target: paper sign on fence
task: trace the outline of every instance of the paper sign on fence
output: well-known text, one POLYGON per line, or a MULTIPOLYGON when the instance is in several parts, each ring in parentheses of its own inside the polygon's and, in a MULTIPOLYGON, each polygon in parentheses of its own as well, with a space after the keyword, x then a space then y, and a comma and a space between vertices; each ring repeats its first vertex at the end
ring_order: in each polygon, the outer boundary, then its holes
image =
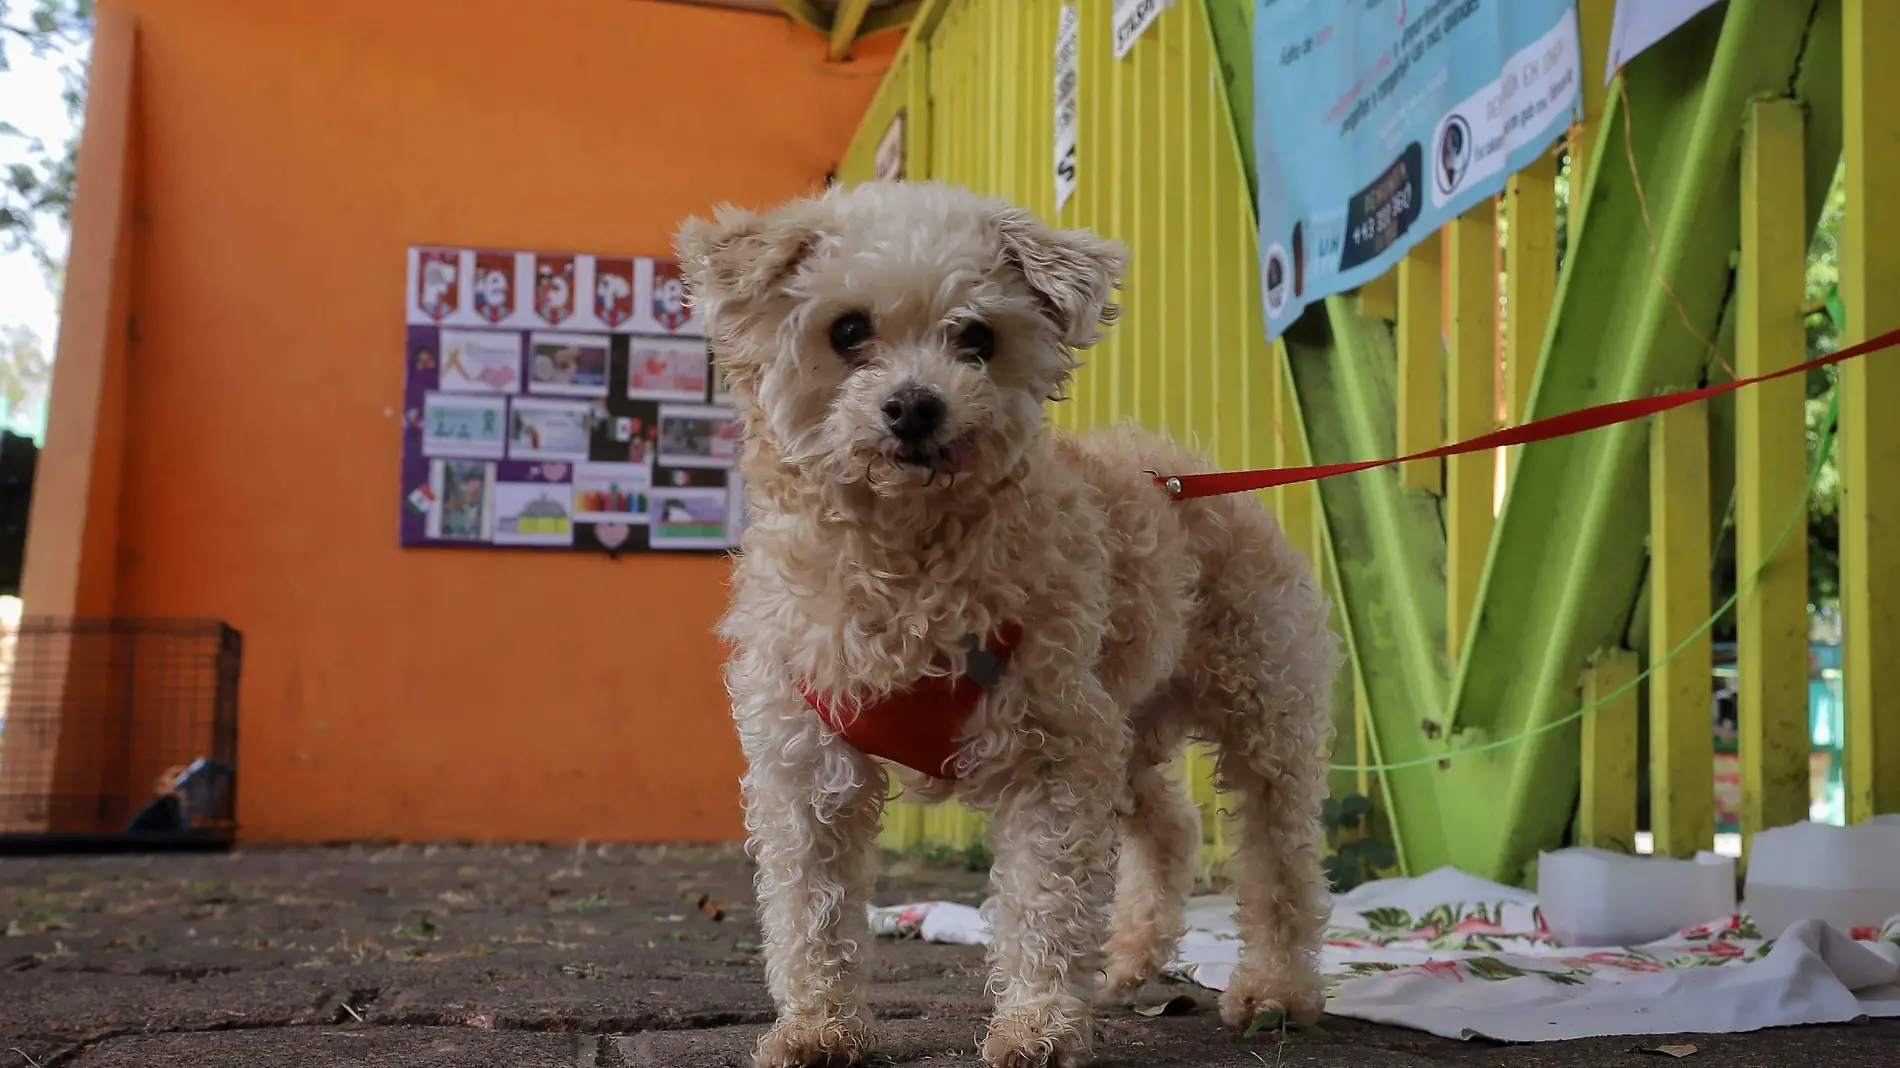
POLYGON ((1055 51, 1054 100, 1054 161, 1055 207, 1058 213, 1077 187, 1078 140, 1079 22, 1076 4, 1071 3, 1060 6, 1055 51))
POLYGON ((1119 60, 1128 53, 1137 39, 1153 24, 1165 7, 1172 6, 1172 0, 1116 0, 1112 14, 1113 52, 1115 58, 1119 60))
POLYGON ((1636 56, 1679 28, 1691 18, 1714 4, 1717 0, 1618 0, 1615 9, 1604 81, 1606 87, 1613 80, 1615 72, 1636 56))

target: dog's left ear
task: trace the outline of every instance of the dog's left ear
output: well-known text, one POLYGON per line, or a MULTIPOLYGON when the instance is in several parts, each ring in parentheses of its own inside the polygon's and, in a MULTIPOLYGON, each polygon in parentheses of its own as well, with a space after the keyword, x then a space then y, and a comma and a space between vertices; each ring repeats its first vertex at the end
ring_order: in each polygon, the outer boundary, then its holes
POLYGON ((810 250, 818 235, 805 221, 783 211, 765 217, 727 204, 718 209, 710 222, 695 217, 685 220, 675 238, 675 250, 690 293, 698 305, 736 304, 743 306, 763 298, 786 279, 810 250))
POLYGON ((1127 248, 1120 242, 1100 237, 1087 230, 1061 230, 1049 227, 1019 208, 1004 208, 996 214, 1003 260, 1020 271, 1042 302, 1045 314, 1064 343, 1075 348, 1087 348, 1102 337, 1099 327, 1115 323, 1121 309, 1112 301, 1128 258, 1127 248))

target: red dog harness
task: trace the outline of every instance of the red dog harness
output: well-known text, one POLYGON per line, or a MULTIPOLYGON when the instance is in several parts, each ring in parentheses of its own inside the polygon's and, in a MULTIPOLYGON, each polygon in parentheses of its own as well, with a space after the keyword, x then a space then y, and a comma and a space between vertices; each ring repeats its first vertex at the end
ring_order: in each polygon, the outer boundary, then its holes
POLYGON ((980 700, 999 681, 1020 638, 1020 626, 1007 624, 983 648, 971 648, 964 674, 928 676, 883 698, 856 707, 810 688, 802 679, 794 681, 798 690, 822 721, 860 751, 941 779, 959 779, 955 763, 961 732, 980 700))

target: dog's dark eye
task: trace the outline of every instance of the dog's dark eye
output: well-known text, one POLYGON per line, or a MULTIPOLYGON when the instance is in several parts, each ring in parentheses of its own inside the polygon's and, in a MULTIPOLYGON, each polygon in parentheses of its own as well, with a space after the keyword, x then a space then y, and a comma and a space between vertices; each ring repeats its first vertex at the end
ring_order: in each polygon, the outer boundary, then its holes
POLYGON ((993 330, 985 324, 979 322, 965 325, 957 334, 955 342, 960 354, 967 359, 982 363, 988 363, 994 355, 996 340, 993 330))
POLYGON ((829 329, 829 341, 836 354, 846 358, 858 357, 863 346, 874 337, 872 322, 864 313, 850 312, 841 316, 832 323, 829 329))

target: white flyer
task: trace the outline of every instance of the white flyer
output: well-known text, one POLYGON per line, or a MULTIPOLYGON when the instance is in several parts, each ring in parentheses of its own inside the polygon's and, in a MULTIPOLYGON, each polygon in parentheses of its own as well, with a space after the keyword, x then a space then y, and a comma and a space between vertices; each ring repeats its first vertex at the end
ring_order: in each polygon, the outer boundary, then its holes
POLYGON ((1060 6, 1055 54, 1054 95, 1054 161, 1055 207, 1058 213, 1077 187, 1078 142, 1079 18, 1076 4, 1067 3, 1060 6))

